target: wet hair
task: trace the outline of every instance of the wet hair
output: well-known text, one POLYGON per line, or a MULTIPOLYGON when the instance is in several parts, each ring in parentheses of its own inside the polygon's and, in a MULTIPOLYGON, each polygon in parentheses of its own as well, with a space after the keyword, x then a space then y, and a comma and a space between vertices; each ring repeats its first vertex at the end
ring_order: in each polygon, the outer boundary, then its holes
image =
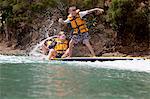
POLYGON ((64 34, 65 36, 65 32, 63 31, 61 31, 57 34, 60 35, 64 34))
POLYGON ((73 7, 78 8, 74 5, 72 6, 70 6, 68 7, 68 11, 69 11, 71 7, 73 7))

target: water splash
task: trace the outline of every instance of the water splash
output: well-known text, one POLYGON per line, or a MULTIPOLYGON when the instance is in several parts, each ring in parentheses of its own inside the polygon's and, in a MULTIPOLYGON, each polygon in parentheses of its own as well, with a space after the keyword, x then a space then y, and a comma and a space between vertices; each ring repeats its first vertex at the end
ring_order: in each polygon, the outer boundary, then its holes
POLYGON ((110 61, 98 62, 100 61, 92 62, 87 62, 71 61, 73 62, 59 61, 54 60, 52 61, 51 59, 51 61, 47 59, 43 59, 42 57, 28 56, 8 56, 0 55, 0 63, 41 63, 52 64, 56 64, 61 66, 65 65, 66 66, 75 66, 89 68, 103 68, 108 69, 125 70, 141 72, 145 72, 150 73, 150 60, 124 60, 110 61))
POLYGON ((47 56, 45 55, 43 55, 41 51, 41 48, 45 41, 53 38, 57 37, 57 35, 53 36, 52 36, 45 39, 40 42, 36 45, 35 46, 33 49, 33 50, 30 51, 29 55, 32 56, 39 57, 43 57, 43 58, 47 56))
POLYGON ((69 65, 73 64, 77 66, 85 66, 90 68, 90 67, 94 68, 92 67, 97 68, 103 68, 110 69, 125 70, 135 71, 142 72, 146 72, 150 73, 150 60, 119 60, 115 61, 110 61, 98 62, 100 61, 92 62, 72 62, 67 64, 71 64, 69 65))

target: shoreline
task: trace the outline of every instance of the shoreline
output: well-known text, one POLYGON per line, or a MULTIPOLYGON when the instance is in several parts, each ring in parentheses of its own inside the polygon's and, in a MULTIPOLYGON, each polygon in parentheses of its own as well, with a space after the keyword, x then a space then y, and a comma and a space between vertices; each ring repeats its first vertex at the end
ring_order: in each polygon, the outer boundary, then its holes
POLYGON ((12 47, 8 47, 6 43, 0 43, 0 55, 26 55, 26 50, 17 49, 16 47, 16 49, 12 47))
MULTIPOLYGON (((7 47, 7 44, 1 43, 0 44, 0 55, 8 55, 23 56, 28 55, 26 52, 26 50, 16 49, 15 49, 12 47, 7 47)), ((101 56, 104 57, 139 57, 147 59, 150 59, 150 52, 145 54, 143 52, 143 55, 140 54, 139 56, 139 53, 126 54, 118 52, 110 52, 108 53, 104 53, 100 56, 98 56, 96 57, 101 57, 101 56)))

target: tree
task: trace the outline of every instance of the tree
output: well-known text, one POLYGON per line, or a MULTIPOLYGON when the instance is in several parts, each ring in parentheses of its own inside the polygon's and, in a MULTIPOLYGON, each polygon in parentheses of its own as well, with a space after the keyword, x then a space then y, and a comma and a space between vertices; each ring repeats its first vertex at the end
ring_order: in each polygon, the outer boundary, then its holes
POLYGON ((112 0, 112 4, 109 10, 109 15, 110 21, 112 25, 113 29, 117 31, 117 37, 119 41, 123 44, 126 42, 131 43, 130 41, 137 41, 145 40, 149 39, 147 38, 149 33, 148 28, 148 9, 149 8, 145 7, 141 9, 137 9, 140 8, 139 3, 142 3, 135 0, 112 0), (133 37, 132 40, 131 39, 129 40, 128 38, 132 37, 131 36, 133 37))

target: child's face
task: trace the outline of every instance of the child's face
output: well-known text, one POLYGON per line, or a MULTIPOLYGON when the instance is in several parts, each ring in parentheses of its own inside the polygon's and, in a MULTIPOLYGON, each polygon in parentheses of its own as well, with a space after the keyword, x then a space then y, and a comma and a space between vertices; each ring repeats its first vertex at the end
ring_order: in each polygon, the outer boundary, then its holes
POLYGON ((68 13, 69 11, 69 14, 73 15, 71 16, 76 16, 76 7, 70 7, 68 13))
POLYGON ((66 39, 66 36, 63 34, 58 37, 63 40, 66 39))

